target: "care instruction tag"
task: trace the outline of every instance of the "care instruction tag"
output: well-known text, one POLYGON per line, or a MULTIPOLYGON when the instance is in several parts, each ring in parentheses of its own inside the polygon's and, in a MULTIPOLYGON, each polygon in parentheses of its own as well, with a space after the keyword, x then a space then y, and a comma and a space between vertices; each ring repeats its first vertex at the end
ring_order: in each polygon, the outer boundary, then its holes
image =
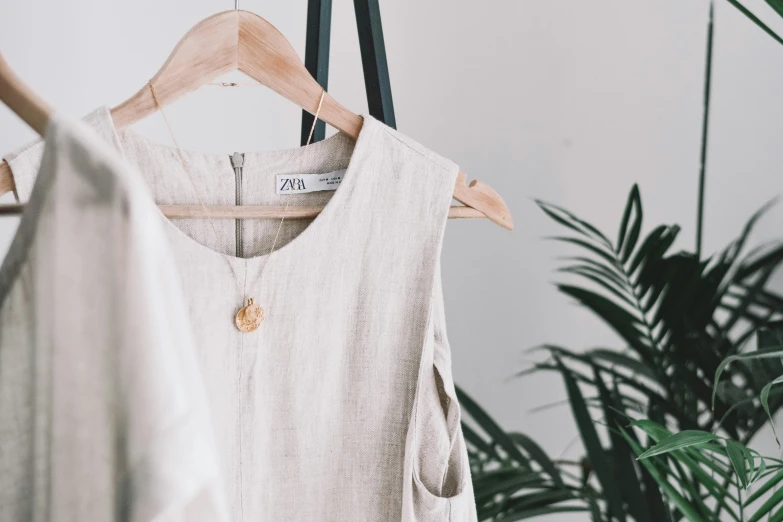
POLYGON ((276 174, 276 193, 279 195, 298 194, 319 191, 336 190, 343 178, 346 171, 347 170, 343 169, 327 173, 317 174, 276 174))

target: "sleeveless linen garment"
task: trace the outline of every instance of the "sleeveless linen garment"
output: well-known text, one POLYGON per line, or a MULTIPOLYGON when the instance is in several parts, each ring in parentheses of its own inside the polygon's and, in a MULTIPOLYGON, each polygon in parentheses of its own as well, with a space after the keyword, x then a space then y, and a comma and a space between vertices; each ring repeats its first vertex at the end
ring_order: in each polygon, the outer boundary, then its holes
MULTIPOLYGON (((204 389, 194 348, 176 266, 157 212, 138 174, 85 125, 54 117, 48 125, 46 148, 39 173, 13 243, 0 268, 0 519, 4 522, 82 522, 105 521, 210 522, 227 520, 220 470, 204 389)), ((31 181, 32 170, 24 178, 31 181)))
MULTIPOLYGON (((315 220, 285 220, 274 253, 267 255, 280 220, 213 220, 216 231, 207 220, 169 220, 157 215, 175 259, 200 372, 214 428, 221 475, 231 521, 476 521, 476 514, 467 455, 452 376, 438 261, 458 166, 367 116, 356 143, 341 134, 299 149, 244 154, 241 168, 228 156, 184 151, 187 167, 206 204, 285 205, 327 205, 315 220), (337 190, 277 196, 274 175, 330 172, 347 169, 337 190), (232 317, 249 296, 266 310, 266 319, 254 333, 238 332, 232 317)), ((127 130, 116 132, 107 108, 99 108, 85 120, 142 175, 157 204, 199 204, 177 151, 127 130)), ((7 158, 14 174, 19 199, 27 200, 41 159, 41 143, 7 158)), ((5 318, 1 328, 16 328, 5 318)), ((9 393, 1 381, 0 393, 9 393)))

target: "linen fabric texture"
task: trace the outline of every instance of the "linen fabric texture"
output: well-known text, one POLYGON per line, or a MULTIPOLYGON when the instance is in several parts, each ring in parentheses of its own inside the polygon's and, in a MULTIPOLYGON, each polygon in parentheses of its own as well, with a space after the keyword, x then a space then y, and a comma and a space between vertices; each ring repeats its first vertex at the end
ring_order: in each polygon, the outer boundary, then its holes
MULTIPOLYGON (((165 235, 180 290, 196 363, 186 371, 203 385, 214 435, 220 478, 230 521, 476 521, 476 512, 467 453, 452 375, 450 350, 446 334, 439 260, 448 211, 458 170, 455 164, 368 116, 356 142, 341 134, 298 149, 245 153, 241 172, 234 170, 229 156, 178 150, 143 137, 129 129, 116 131, 108 109, 102 106, 85 119, 152 193, 134 196, 149 201, 150 227, 165 235), (273 254, 269 254, 280 220, 167 220, 153 204, 205 204, 286 205, 293 206, 326 205, 317 218, 284 220, 273 254), (275 193, 275 175, 331 172, 347 169, 337 190, 288 195, 275 193), (232 318, 249 297, 265 309, 266 319, 255 332, 238 332, 232 318)), ((41 143, 7 157, 16 181, 18 198, 24 202, 30 196, 41 154, 41 143)), ((26 332, 31 328, 4 317, 1 327, 26 332)), ((16 386, 0 381, 0 393, 11 394, 16 386)), ((23 402, 9 408, 9 415, 31 405, 23 402)))
POLYGON ((228 520, 211 420, 175 264, 169 244, 141 179, 105 142, 81 123, 54 117, 49 125, 41 167, 15 239, 0 269, 0 521, 74 522, 119 520, 136 522, 157 521, 174 522, 228 520))

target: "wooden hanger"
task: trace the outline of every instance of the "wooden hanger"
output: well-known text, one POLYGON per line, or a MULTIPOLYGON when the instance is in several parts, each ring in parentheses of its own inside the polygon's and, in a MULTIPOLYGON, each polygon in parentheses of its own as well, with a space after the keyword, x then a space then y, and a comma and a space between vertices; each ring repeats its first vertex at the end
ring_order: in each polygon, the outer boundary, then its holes
MULTIPOLYGON (((181 39, 164 64, 152 79, 160 103, 164 107, 226 73, 239 70, 312 114, 316 111, 323 89, 309 73, 289 42, 273 25, 254 13, 238 10, 232 10, 215 14, 198 23, 181 39)), ((460 171, 452 197, 466 206, 451 206, 449 216, 455 218, 487 218, 510 231, 514 228, 508 207, 492 187, 475 180, 466 185, 467 176, 460 171)), ((116 129, 121 130, 157 111, 149 86, 145 84, 135 95, 112 109, 111 113, 116 129)), ((362 118, 348 110, 326 94, 318 117, 356 140, 363 123, 362 118)), ((281 218, 285 207, 255 206, 210 206, 209 213, 212 218, 250 219, 255 218, 281 218)), ((167 205, 160 208, 169 218, 207 218, 200 205, 167 205)), ((0 195, 14 189, 13 179, 8 164, 0 161, 0 195)), ((286 218, 315 217, 321 207, 288 207, 286 218)), ((39 126, 41 114, 33 112, 33 121, 39 126)), ((10 69, 0 69, 0 75, 7 74, 10 69)))
MULTIPOLYGON (((45 136, 50 118, 54 111, 50 106, 33 91, 19 78, 0 53, 0 100, 6 105, 41 136, 45 136)), ((0 176, 0 194, 7 192, 6 188, 13 189, 13 181, 10 177, 0 176)))
MULTIPOLYGON (((24 83, 11 68, 0 52, 0 100, 29 125, 43 138, 46 133, 49 120, 54 111, 51 107, 24 83)), ((3 160, 0 164, 0 195, 14 190, 14 184, 9 167, 3 160)), ((20 214, 24 205, 0 205, 0 215, 20 214)))

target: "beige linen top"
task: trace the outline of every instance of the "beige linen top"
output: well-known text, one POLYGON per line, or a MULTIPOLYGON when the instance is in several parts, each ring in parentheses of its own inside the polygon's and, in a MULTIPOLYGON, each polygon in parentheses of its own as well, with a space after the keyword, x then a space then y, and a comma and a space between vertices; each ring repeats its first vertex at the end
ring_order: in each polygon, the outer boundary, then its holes
MULTIPOLYGON (((326 205, 316 219, 284 221, 274 253, 268 254, 280 220, 170 220, 157 216, 173 252, 188 314, 198 363, 216 433, 216 445, 231 521, 476 521, 476 514, 467 455, 453 383, 441 292, 439 256, 458 166, 368 116, 356 142, 341 134, 299 149, 244 154, 241 169, 230 156, 184 151, 184 164, 174 148, 150 141, 131 130, 116 131, 107 108, 99 108, 85 120, 143 176, 157 204, 199 204, 187 172, 207 205, 286 205, 326 205), (346 169, 337 190, 278 195, 275 190, 275 174, 329 173, 346 169), (255 332, 241 333, 234 324, 234 315, 249 296, 266 310, 266 319, 255 332)), ((8 158, 21 200, 27 200, 40 157, 40 144, 8 158)))

